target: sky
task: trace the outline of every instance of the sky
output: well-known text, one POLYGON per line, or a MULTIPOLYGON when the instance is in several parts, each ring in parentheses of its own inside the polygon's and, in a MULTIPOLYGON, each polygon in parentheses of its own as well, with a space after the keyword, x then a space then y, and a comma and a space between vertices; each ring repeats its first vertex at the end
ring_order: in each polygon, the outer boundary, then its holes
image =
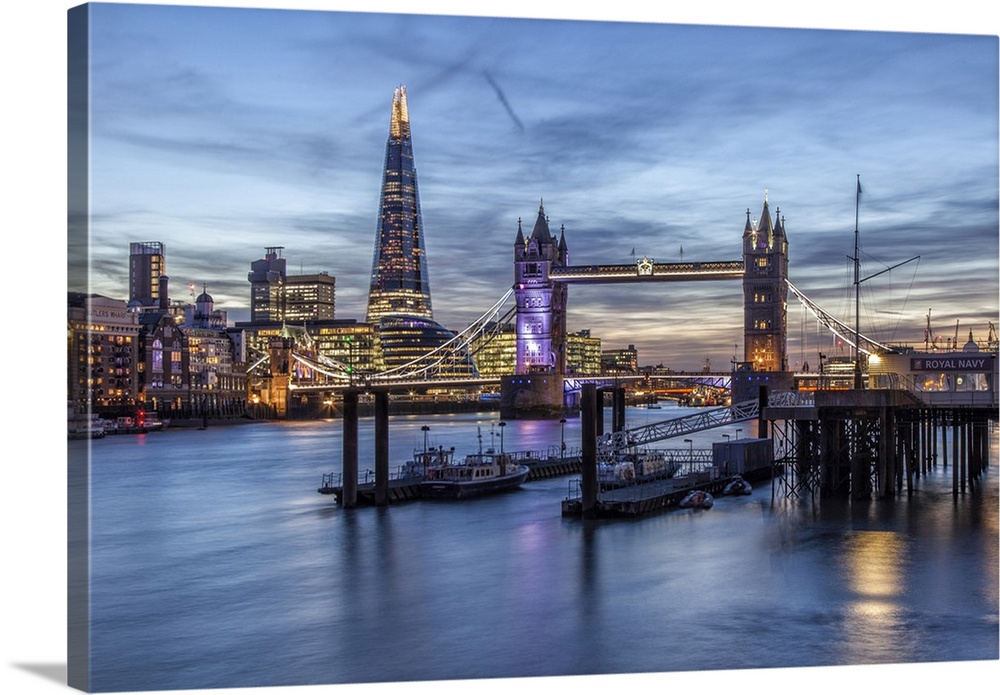
MULTIPOLYGON (((554 232, 564 227, 572 264, 627 263, 647 255, 659 262, 739 260, 747 210, 759 218, 765 197, 787 222, 791 282, 832 314, 853 325, 853 251, 856 211, 864 278, 919 255, 917 259, 863 283, 862 333, 882 341, 922 345, 928 310, 935 334, 965 342, 971 328, 981 340, 998 314, 998 65, 996 36, 955 35, 582 20, 102 4, 92 5, 90 92, 91 126, 90 290, 127 299, 128 242, 161 240, 166 246, 172 300, 190 301, 205 287, 232 321, 248 319, 248 266, 270 246, 283 246, 290 273, 324 271, 336 277, 337 317, 364 319, 392 94, 399 83, 407 89, 435 319, 457 331, 486 311, 512 285, 512 247, 519 218, 530 229, 542 201, 554 232)), ((722 369, 742 350, 742 290, 738 281, 570 287, 568 329, 589 329, 608 349, 636 345, 641 363, 699 369, 705 360, 722 369)), ((836 350, 833 340, 791 297, 788 315, 790 364, 816 360, 815 352, 836 350)))

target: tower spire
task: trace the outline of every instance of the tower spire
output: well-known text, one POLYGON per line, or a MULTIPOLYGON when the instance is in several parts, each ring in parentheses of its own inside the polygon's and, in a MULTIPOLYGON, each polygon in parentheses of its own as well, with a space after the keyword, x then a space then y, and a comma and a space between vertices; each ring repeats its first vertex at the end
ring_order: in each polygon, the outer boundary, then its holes
POLYGON ((401 85, 395 89, 393 99, 390 126, 390 137, 395 139, 410 138, 410 125, 409 121, 405 86, 401 85))

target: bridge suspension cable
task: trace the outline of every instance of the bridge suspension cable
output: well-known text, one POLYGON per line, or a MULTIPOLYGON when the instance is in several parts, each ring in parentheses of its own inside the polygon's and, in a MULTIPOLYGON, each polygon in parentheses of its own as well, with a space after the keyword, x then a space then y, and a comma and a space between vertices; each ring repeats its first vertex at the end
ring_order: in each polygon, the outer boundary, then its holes
POLYGON ((511 287, 496 303, 464 329, 449 340, 425 354, 409 362, 373 375, 371 379, 380 381, 408 379, 426 375, 457 356, 469 355, 473 352, 472 345, 478 341, 488 341, 500 332, 516 311, 516 307, 511 307, 501 316, 500 312, 504 305, 515 293, 511 287))
POLYGON ((890 350, 889 347, 862 334, 828 313, 819 306, 788 280, 785 280, 788 288, 821 324, 852 347, 856 347, 862 352, 869 355, 890 350))

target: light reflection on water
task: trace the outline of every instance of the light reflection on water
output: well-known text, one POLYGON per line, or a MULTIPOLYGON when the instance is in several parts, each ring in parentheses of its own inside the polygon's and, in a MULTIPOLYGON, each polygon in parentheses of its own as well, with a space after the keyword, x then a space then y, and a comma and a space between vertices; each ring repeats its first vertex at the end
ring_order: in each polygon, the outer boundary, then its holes
MULTIPOLYGON (((93 443, 93 688, 133 690, 639 672, 997 658, 997 482, 991 467, 981 496, 952 501, 950 469, 922 479, 914 496, 869 503, 825 502, 817 508, 772 500, 766 483, 747 498, 720 498, 711 511, 673 511, 637 520, 588 522, 560 517, 569 477, 531 482, 516 492, 459 504, 418 502, 378 509, 344 510, 316 491, 322 474, 340 469, 340 422, 254 424, 197 431, 169 430, 137 438, 111 437, 93 443)), ((424 443, 421 426, 430 424, 429 443, 465 452, 500 443, 494 414, 392 418, 390 461, 400 463, 424 443)), ((510 421, 503 434, 506 450, 543 449, 560 444, 559 422, 510 421)), ((369 467, 374 447, 372 420, 360 421, 360 468, 369 467)), ((696 449, 735 432, 733 427, 693 436, 696 449)), ((579 420, 569 420, 564 429, 570 447, 579 441, 579 420)), ((649 413, 630 411, 631 424, 643 424, 649 413)))

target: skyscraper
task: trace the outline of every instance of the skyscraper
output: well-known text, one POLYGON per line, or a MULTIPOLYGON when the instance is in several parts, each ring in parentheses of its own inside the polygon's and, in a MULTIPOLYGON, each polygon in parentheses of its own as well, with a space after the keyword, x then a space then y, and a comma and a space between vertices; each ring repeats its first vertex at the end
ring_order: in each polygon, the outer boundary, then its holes
MULTIPOLYGON (((366 321, 377 326, 382 354, 386 368, 413 367, 424 356, 452 340, 456 335, 433 320, 427 262, 405 87, 401 85, 394 92, 386 151, 366 321)), ((464 376, 476 373, 475 364, 466 350, 431 357, 428 361, 440 375, 464 376)))
POLYGON ((366 320, 370 323, 377 323, 381 317, 391 313, 431 319, 432 311, 429 280, 424 242, 417 180, 413 154, 405 87, 401 85, 394 92, 386 153, 366 320))
POLYGON ((281 302, 283 287, 286 277, 286 259, 281 257, 282 247, 266 247, 266 256, 251 263, 251 270, 248 274, 248 280, 251 284, 251 322, 256 323, 270 321, 279 321, 283 319, 281 302))
POLYGON ((161 288, 161 278, 165 273, 165 246, 160 242, 131 242, 130 246, 129 269, 129 304, 133 307, 156 309, 161 306, 161 295, 165 294, 166 288, 161 288))

